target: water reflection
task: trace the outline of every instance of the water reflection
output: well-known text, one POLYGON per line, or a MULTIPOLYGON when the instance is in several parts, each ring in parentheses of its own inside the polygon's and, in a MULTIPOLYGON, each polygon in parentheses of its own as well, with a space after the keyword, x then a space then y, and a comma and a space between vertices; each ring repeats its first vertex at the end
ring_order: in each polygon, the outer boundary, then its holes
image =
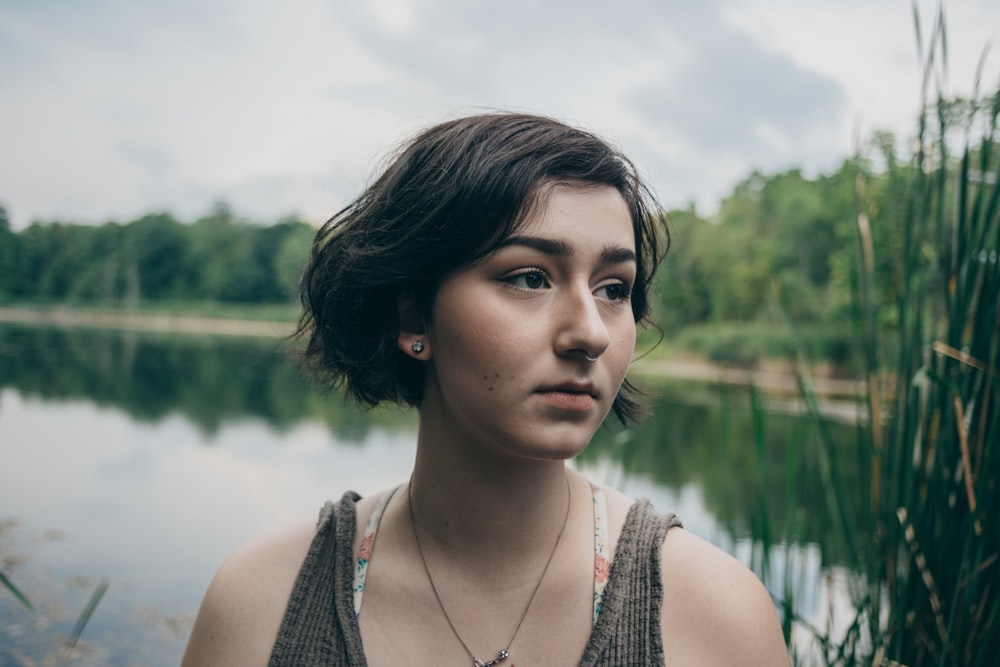
POLYGON ((182 414, 206 434, 214 433, 224 421, 256 416, 278 432, 306 418, 318 418, 328 423, 334 434, 345 441, 362 441, 371 425, 410 425, 412 414, 392 410, 377 414, 361 411, 315 391, 296 364, 289 362, 293 355, 287 342, 268 339, 229 339, 222 337, 175 337, 137 332, 43 329, 0 325, 0 386, 16 387, 23 394, 53 400, 81 398, 98 405, 114 405, 137 420, 155 422, 170 414, 182 414))
MULTIPOLYGON (((264 532, 313 517, 321 502, 351 488, 367 495, 404 480, 412 463, 414 418, 403 410, 364 412, 315 391, 276 342, 87 331, 72 332, 0 326, 0 521, 0 562, 44 613, 33 619, 4 591, 0 591, 0 663, 19 664, 20 655, 37 661, 66 635, 98 578, 109 577, 113 585, 84 635, 85 664, 177 664, 198 600, 216 566, 238 545, 264 532)), ((813 583, 822 565, 844 561, 819 520, 823 497, 785 493, 787 480, 818 480, 813 427, 808 420, 754 411, 746 392, 667 383, 657 389, 649 418, 636 430, 605 426, 575 465, 593 478, 651 498, 658 507, 679 512, 690 529, 749 561, 754 544, 773 544, 767 552, 805 563, 813 583), (777 540, 784 535, 795 536, 792 545, 777 540), (761 433, 767 446, 756 446, 761 433)), ((854 429, 831 426, 834 437, 849 443, 854 429)), ((816 594, 807 591, 802 601, 807 613, 816 594)))

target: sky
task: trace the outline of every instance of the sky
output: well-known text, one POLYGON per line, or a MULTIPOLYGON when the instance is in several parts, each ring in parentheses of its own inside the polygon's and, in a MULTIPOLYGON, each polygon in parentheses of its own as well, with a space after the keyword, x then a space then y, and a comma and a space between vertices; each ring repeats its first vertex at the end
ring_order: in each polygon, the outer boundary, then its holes
MULTIPOLYGON (((222 200, 245 218, 268 223, 292 214, 319 224, 360 192, 398 143, 429 124, 481 110, 506 109, 546 114, 597 132, 630 154, 667 208, 695 206, 707 215, 752 169, 769 173, 797 167, 812 175, 833 170, 874 129, 890 129, 902 138, 912 135, 920 99, 920 69, 911 0, 504 0, 157 0, 0 0, 0 201, 16 230, 37 219, 93 223, 130 221, 148 212, 167 211, 191 221, 222 200)), ((983 50, 1000 35, 1000 0, 945 0, 948 52, 946 91, 969 95, 983 50)), ((1000 48, 985 58, 984 87, 994 90, 1000 81, 1000 48)), ((917 0, 925 41, 938 3, 917 0)))

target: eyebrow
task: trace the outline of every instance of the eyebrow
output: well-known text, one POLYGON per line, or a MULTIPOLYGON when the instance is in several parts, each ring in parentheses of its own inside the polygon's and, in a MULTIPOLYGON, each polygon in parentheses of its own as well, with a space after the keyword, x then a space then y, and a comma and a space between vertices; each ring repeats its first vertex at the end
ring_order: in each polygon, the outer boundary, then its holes
MULTIPOLYGON (((494 247, 494 251, 507 247, 516 246, 527 247, 555 257, 571 257, 575 252, 570 245, 562 241, 529 236, 512 236, 503 240, 494 247)), ((637 257, 634 251, 625 247, 608 245, 602 251, 600 257, 602 263, 616 264, 632 262, 637 262, 637 257)))

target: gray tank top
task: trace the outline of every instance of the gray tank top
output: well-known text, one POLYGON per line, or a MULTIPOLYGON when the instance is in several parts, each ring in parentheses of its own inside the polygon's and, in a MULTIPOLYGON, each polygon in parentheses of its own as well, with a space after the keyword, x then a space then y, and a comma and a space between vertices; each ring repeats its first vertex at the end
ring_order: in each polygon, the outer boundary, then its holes
MULTIPOLYGON (((355 567, 353 545, 356 528, 356 493, 347 492, 337 504, 328 502, 321 511, 317 531, 293 588, 269 662, 270 667, 325 667, 332 666, 367 667, 354 602, 355 567)), ((646 499, 639 499, 630 508, 618 542, 598 616, 580 662, 581 667, 610 667, 663 665, 663 648, 660 625, 663 590, 660 574, 660 547, 668 529, 682 524, 675 515, 659 515, 646 499)))

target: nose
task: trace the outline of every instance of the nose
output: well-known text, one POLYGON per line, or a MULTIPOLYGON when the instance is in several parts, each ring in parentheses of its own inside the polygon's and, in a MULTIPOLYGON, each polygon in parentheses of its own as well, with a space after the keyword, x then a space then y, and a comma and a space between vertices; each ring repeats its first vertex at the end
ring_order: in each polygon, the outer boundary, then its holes
POLYGON ((559 303, 558 328, 555 340, 556 351, 560 356, 594 360, 606 351, 610 343, 610 335, 597 301, 587 285, 568 289, 559 303))

